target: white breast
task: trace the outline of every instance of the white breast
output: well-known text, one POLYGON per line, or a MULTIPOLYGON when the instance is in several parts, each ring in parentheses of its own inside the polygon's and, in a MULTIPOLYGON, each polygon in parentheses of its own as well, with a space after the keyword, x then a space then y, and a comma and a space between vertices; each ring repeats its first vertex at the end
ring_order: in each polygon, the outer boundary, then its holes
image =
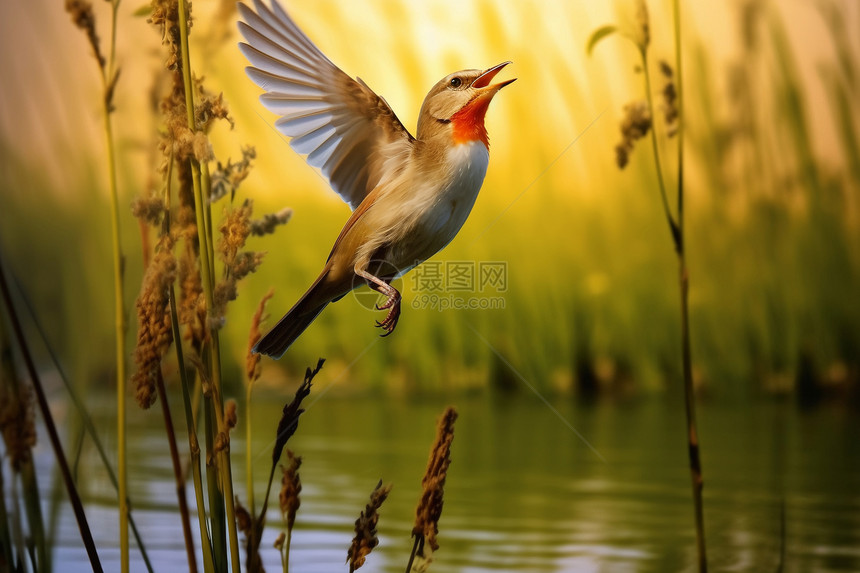
POLYGON ((397 262, 411 266, 419 262, 428 259, 447 245, 457 234, 470 214, 484 180, 488 166, 489 154, 487 147, 479 141, 453 146, 448 152, 448 164, 452 170, 448 184, 441 189, 435 190, 431 204, 424 207, 416 218, 408 236, 404 238, 403 258, 412 257, 410 261, 402 260, 397 262))
POLYGON ((439 176, 435 181, 412 170, 393 179, 391 191, 382 195, 372 208, 367 211, 362 220, 372 235, 366 237, 356 254, 355 264, 380 256, 378 249, 387 245, 388 250, 384 258, 403 273, 432 256, 446 246, 457 234, 469 215, 482 185, 488 167, 489 155, 487 147, 479 141, 452 146, 448 151, 439 176), (440 189, 440 180, 445 181, 440 189))

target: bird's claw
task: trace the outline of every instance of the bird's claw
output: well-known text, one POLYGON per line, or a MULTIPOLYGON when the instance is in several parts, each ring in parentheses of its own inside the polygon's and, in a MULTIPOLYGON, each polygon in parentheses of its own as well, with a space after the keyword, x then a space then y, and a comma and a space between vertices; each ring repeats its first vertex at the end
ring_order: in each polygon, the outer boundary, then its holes
POLYGON ((385 304, 381 306, 377 306, 378 310, 390 309, 383 321, 376 321, 376 326, 383 329, 385 332, 380 336, 385 337, 393 333, 399 320, 400 312, 400 296, 391 296, 385 304))

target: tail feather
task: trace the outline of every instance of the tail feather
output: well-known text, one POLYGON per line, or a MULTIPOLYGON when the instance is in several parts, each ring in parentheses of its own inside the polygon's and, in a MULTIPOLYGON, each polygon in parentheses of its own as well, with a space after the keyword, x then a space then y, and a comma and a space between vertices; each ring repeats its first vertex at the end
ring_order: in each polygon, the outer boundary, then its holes
POLYGON ((327 268, 302 297, 254 347, 254 352, 270 356, 275 359, 279 359, 286 351, 307 328, 330 302, 330 298, 321 293, 323 282, 327 273, 327 268))
POLYGON ((255 345, 253 351, 270 356, 275 359, 279 359, 286 351, 316 318, 328 304, 327 302, 309 309, 300 308, 301 302, 296 305, 255 345))

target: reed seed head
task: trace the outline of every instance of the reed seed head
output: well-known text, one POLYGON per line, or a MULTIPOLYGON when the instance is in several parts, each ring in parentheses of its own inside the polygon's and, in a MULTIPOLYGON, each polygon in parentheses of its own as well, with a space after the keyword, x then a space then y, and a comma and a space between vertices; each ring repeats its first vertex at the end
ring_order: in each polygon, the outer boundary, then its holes
POLYGON ((169 301, 169 288, 176 278, 177 263, 173 253, 173 238, 169 235, 163 235, 160 239, 154 256, 144 276, 141 292, 136 302, 138 323, 137 342, 134 353, 134 357, 137 368, 132 380, 138 404, 145 409, 153 405, 156 399, 156 381, 160 371, 162 358, 173 340, 170 314, 168 309, 169 301))
POLYGON ((664 114, 668 137, 672 137, 677 134, 679 117, 678 101, 674 77, 673 68, 664 60, 660 60, 660 67, 661 74, 664 80, 664 86, 661 92, 662 99, 662 103, 661 107, 664 114))
POLYGON ((30 386, 18 382, 12 359, 11 347, 3 335, 2 340, 2 371, 0 371, 0 428, 12 470, 18 472, 25 463, 31 460, 32 455, 31 450, 36 444, 35 416, 33 391, 30 386))
POLYGON ((301 403, 310 393, 313 379, 319 372, 323 366, 325 360, 320 358, 314 370, 307 368, 303 382, 298 388, 292 401, 284 406, 282 416, 278 424, 275 443, 272 454, 272 469, 277 464, 281 456, 283 450, 287 442, 297 429, 299 418, 304 411, 301 407, 301 403))
POLYGON ((640 100, 629 103, 624 106, 624 116, 620 125, 622 140, 616 147, 616 159, 618 167, 622 170, 628 163, 630 154, 633 150, 635 141, 646 136, 652 125, 652 116, 647 101, 640 100))
POLYGON ((211 175, 212 189, 210 196, 210 202, 214 202, 230 193, 232 199, 240 184, 247 178, 250 173, 251 167, 251 161, 256 158, 256 152, 254 147, 250 146, 246 146, 242 148, 242 159, 235 163, 228 159, 226 166, 219 161, 215 170, 211 175))
POLYGON ((302 489, 301 481, 298 471, 302 462, 302 458, 294 454, 291 450, 287 449, 287 466, 281 465, 282 477, 281 488, 279 494, 279 503, 282 516, 288 531, 292 531, 295 521, 296 514, 301 504, 299 495, 302 489))
POLYGON ((278 226, 288 223, 293 214, 293 209, 287 207, 275 213, 264 215, 262 219, 251 220, 251 234, 257 236, 265 236, 263 235, 274 233, 278 226))
POLYGON ((236 400, 231 398, 225 401, 224 406, 224 420, 228 431, 232 431, 237 425, 238 421, 237 404, 236 400))
POLYGON ((246 537, 250 536, 252 528, 252 517, 248 511, 240 502, 237 496, 234 502, 236 520, 236 524, 239 531, 246 535, 246 537))
POLYGON ((165 212, 163 200, 155 195, 139 196, 132 203, 132 212, 135 217, 154 226, 160 223, 165 212))
POLYGON ((225 269, 225 278, 215 285, 212 318, 215 327, 223 323, 227 304, 238 297, 238 281, 256 270, 262 262, 264 253, 248 251, 242 251, 246 241, 251 232, 250 223, 253 203, 247 199, 241 207, 227 211, 219 230, 222 235, 217 244, 217 249, 219 256, 224 263, 225 269))
POLYGON ((638 47, 640 51, 645 52, 650 44, 650 21, 647 6, 644 0, 616 0, 614 4, 619 33, 629 38, 638 47))
POLYGON ((437 551, 439 547, 436 537, 438 533, 438 522, 441 516, 443 506, 444 486, 450 461, 450 450, 454 436, 454 426, 457 416, 456 410, 449 406, 444 412, 438 423, 436 437, 429 456, 428 465, 422 480, 422 494, 416 509, 416 519, 412 532, 413 536, 421 536, 430 546, 433 551, 437 551))
POLYGON ((347 562, 350 566, 350 572, 357 570, 365 563, 367 557, 378 544, 377 529, 379 518, 379 509, 389 494, 392 487, 390 484, 383 486, 381 479, 370 496, 370 501, 355 523, 355 535, 348 551, 347 562))
POLYGON ((96 23, 92 5, 88 0, 66 0, 65 9, 70 15, 74 25, 83 30, 86 34, 94 55, 100 67, 103 68, 106 66, 106 60, 100 50, 100 44, 96 29, 96 23))

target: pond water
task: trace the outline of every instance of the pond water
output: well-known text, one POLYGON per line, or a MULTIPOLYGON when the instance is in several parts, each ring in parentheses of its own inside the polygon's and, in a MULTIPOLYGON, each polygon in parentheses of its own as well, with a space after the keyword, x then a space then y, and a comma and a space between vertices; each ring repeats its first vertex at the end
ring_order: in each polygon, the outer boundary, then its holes
MULTIPOLYGON (((308 408, 289 446, 303 457, 301 505, 293 538, 292 570, 303 573, 343 571, 354 522, 379 479, 395 484, 379 521, 380 542, 362 571, 403 572, 411 549, 410 530, 437 418, 449 402, 459 410, 439 537, 439 548, 431 572, 693 571, 695 543, 682 405, 662 398, 580 404, 570 398, 547 404, 531 396, 472 396, 443 401, 438 399, 348 398, 325 395, 308 408)), ((702 403, 699 412, 705 483, 706 529, 711 571, 777 571, 784 552, 784 571, 860 571, 860 428, 855 410, 834 403, 803 410, 790 401, 763 401, 753 405, 702 403)), ((147 413, 131 411, 130 474, 134 513, 157 571, 187 571, 173 480, 157 407, 147 413)), ((118 570, 117 521, 110 484, 87 446, 78 468, 93 530, 106 571, 118 570)), ((271 441, 285 396, 260 397, 255 404, 253 445, 259 501, 271 457, 271 441)), ((71 512, 62 504, 56 522, 54 559, 59 571, 88 571, 89 567, 71 512)), ((282 525, 278 510, 271 510, 262 546, 267 571, 280 571, 279 553, 271 546, 282 525)), ((244 500, 245 442, 240 431, 232 440, 237 494, 244 500)), ((50 490, 50 453, 44 445, 39 449, 41 487, 50 490)), ((139 554, 133 549, 133 571, 145 571, 139 554)), ((109 413, 97 421, 100 428, 113 428, 109 413)), ((112 402, 98 411, 110 413, 112 402)))

